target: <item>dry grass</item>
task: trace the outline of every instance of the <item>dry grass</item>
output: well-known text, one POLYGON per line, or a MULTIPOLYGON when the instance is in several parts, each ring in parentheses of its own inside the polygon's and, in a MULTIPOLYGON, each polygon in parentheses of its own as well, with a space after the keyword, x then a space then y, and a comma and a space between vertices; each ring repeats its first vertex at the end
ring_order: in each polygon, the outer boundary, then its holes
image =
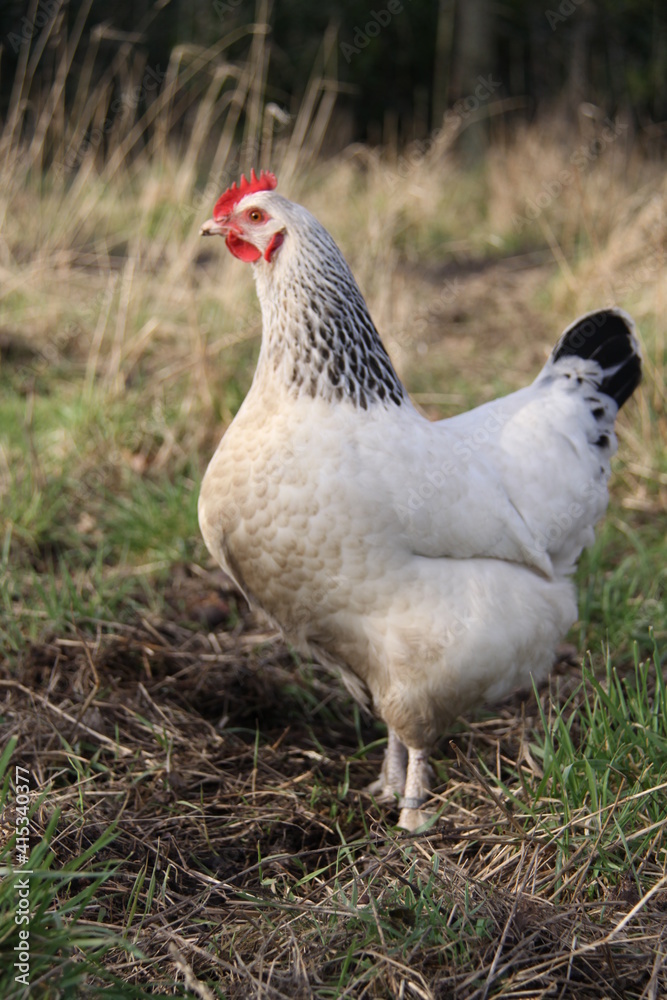
MULTIPOLYGON (((541 726, 534 699, 515 698, 483 721, 464 727, 450 746, 446 783, 438 788, 445 819, 432 834, 411 839, 386 825, 393 817, 358 790, 373 777, 380 756, 375 725, 357 718, 328 678, 296 664, 276 636, 261 629, 220 578, 183 573, 169 594, 169 615, 122 626, 98 625, 95 637, 55 637, 29 648, 20 678, 0 681, 7 736, 18 738, 16 758, 50 794, 37 813, 33 831, 38 838, 57 804, 60 815, 50 846, 57 867, 83 851, 113 823, 118 835, 96 860, 123 859, 81 915, 91 927, 112 927, 142 954, 108 953, 105 966, 126 983, 172 996, 172 979, 185 982, 192 996, 257 997, 397 996, 450 997, 657 997, 661 978, 665 902, 664 823, 653 829, 624 876, 612 883, 602 872, 588 809, 551 829, 538 811, 532 820, 503 793, 501 781, 523 774, 529 786, 541 771, 531 734, 541 726), (192 600, 222 620, 216 632, 176 622, 192 600), (572 840, 567 864, 557 846, 565 836, 572 840)), ((556 683, 557 702, 574 688, 578 669, 570 664, 556 683)), ((543 712, 550 713, 550 695, 544 691, 543 712)))

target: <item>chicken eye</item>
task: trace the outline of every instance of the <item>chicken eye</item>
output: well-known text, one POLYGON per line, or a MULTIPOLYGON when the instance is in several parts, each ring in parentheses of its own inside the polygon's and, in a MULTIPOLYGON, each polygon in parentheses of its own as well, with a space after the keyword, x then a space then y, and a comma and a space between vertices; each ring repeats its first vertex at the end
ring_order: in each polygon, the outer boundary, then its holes
POLYGON ((257 209, 249 210, 248 217, 251 222, 257 223, 263 220, 264 214, 261 210, 257 209))

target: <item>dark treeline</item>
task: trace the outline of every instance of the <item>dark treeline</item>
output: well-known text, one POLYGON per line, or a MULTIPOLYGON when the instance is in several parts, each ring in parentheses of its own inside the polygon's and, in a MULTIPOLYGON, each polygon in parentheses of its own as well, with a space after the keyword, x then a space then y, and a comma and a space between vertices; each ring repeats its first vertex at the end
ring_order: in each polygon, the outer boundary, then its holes
MULTIPOLYGON (((427 0, 345 0, 317 3, 307 0, 147 0, 33 0, 29 3, 4 0, 0 1, 1 80, 1 111, 6 111, 22 48, 29 45, 39 64, 34 79, 38 87, 41 71, 47 86, 54 78, 51 51, 55 34, 39 53, 39 34, 50 17, 60 17, 69 34, 89 7, 68 81, 68 94, 73 100, 80 73, 86 65, 87 42, 95 38, 93 75, 102 73, 123 46, 141 51, 158 78, 176 45, 208 46, 264 16, 271 28, 266 98, 291 111, 301 101, 314 66, 339 88, 334 133, 340 141, 405 142, 421 137, 441 122, 444 111, 460 102, 472 106, 480 92, 528 119, 555 108, 573 116, 584 101, 596 106, 604 116, 622 113, 649 140, 664 138, 667 115, 667 5, 661 0, 427 0)), ((241 34, 225 55, 241 58, 248 47, 248 34, 241 34)))

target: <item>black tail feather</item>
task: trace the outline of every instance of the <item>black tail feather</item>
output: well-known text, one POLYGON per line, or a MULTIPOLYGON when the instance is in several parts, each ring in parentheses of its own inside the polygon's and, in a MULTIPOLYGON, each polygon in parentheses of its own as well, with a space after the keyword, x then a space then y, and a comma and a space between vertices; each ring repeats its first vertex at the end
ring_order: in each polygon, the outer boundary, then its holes
POLYGON ((606 309, 587 314, 576 320, 563 334, 552 352, 552 362, 569 355, 596 361, 604 371, 599 386, 600 391, 614 399, 619 409, 631 395, 641 380, 641 357, 631 318, 620 309, 606 309))

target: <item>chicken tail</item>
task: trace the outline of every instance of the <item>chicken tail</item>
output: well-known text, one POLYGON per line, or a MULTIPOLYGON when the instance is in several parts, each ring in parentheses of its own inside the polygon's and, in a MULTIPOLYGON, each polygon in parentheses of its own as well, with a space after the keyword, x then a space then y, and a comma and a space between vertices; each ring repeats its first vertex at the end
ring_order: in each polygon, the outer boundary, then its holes
POLYGON ((575 320, 564 332, 552 352, 550 361, 554 362, 569 356, 595 361, 602 370, 602 377, 598 385, 599 391, 612 398, 620 408, 631 395, 641 380, 641 353, 634 323, 630 316, 622 310, 614 307, 588 313, 575 320))

